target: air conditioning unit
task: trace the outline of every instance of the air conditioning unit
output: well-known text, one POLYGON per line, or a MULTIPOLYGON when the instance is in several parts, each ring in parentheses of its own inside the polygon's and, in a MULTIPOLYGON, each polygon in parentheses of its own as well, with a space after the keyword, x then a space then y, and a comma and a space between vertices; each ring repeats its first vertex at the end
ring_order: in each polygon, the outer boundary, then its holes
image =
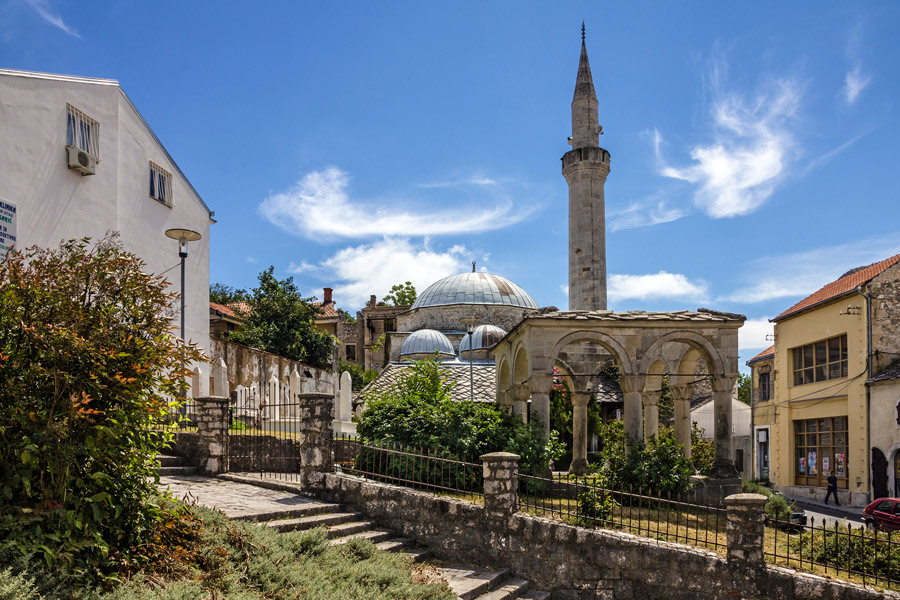
POLYGON ((70 146, 66 146, 68 159, 68 165, 69 169, 77 170, 83 175, 91 175, 95 174, 96 168, 96 159, 80 148, 70 146))

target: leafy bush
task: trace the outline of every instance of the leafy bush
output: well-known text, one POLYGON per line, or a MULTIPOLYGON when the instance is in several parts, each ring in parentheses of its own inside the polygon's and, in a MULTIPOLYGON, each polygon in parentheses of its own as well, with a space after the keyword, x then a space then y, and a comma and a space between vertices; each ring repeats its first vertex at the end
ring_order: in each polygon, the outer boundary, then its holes
POLYGON ((889 538, 887 534, 870 532, 858 529, 853 535, 848 535, 846 529, 839 532, 815 529, 790 538, 789 545, 791 552, 813 562, 823 563, 843 568, 900 581, 900 554, 893 550, 895 542, 888 543, 889 538))
POLYGON ((339 370, 341 374, 345 371, 350 373, 353 391, 359 391, 378 376, 378 372, 372 369, 366 370, 363 366, 339 359, 339 370))
POLYGON ((33 580, 22 574, 14 573, 12 569, 8 567, 0 571, 0 600, 30 600, 37 597, 37 593, 33 580))
POLYGON ((742 484, 742 491, 749 493, 754 493, 766 496, 768 499, 764 508, 767 515, 773 519, 783 521, 788 521, 791 515, 796 509, 795 505, 781 494, 763 486, 753 481, 744 481, 742 484))
POLYGON ((704 476, 708 476, 711 474, 715 457, 715 448, 714 439, 703 439, 704 429, 698 427, 696 423, 692 421, 691 432, 691 462, 697 473, 704 476))
POLYGON ((60 571, 75 579, 97 580, 111 575, 118 563, 144 542, 163 512, 152 500, 156 450, 167 437, 150 434, 151 426, 167 412, 166 396, 177 396, 189 372, 184 368, 203 357, 195 348, 178 343, 171 334, 173 313, 169 308, 175 299, 163 278, 145 274, 143 262, 120 248, 114 235, 90 246, 88 239, 64 241, 58 249, 31 248, 23 252, 11 252, 0 264, 0 448, 0 564, 20 560, 41 560, 48 571, 60 571))
POLYGON ((585 525, 592 526, 604 521, 609 520, 618 506, 611 494, 602 489, 592 488, 587 488, 577 494, 577 523, 585 525))

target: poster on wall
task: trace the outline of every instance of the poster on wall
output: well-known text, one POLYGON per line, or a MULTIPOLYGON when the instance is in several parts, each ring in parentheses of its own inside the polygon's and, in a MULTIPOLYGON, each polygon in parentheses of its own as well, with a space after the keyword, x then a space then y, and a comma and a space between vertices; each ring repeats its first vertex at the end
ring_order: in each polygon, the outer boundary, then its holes
POLYGON ((823 456, 822 463, 823 474, 824 473, 829 473, 831 465, 830 464, 830 457, 826 456, 823 456))
POLYGON ((798 474, 803 475, 807 474, 806 473, 806 458, 804 457, 799 457, 798 461, 798 474))
POLYGON ((16 243, 16 205, 12 203, 0 199, 0 260, 4 259, 10 247, 16 243))
POLYGON ((836 477, 842 478, 846 476, 845 473, 845 455, 841 453, 835 453, 835 465, 836 477))
POLYGON ((817 453, 814 451, 809 451, 807 461, 808 471, 809 475, 817 475, 818 472, 817 467, 817 453))

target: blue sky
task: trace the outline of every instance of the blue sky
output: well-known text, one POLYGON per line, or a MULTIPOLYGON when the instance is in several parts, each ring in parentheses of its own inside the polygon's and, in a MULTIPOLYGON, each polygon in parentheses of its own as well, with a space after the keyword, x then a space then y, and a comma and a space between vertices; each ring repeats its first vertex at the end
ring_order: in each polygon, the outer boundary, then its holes
POLYGON ((566 146, 583 18, 604 133, 600 142, 613 156, 606 194, 610 309, 677 310, 704 306, 748 315, 741 337, 741 363, 767 345, 768 319, 848 269, 900 253, 897 186, 900 80, 900 4, 893 2, 620 3, 574 2, 342 3, 130 2, 78 3, 59 0, 0 0, 0 67, 117 79, 217 216, 211 235, 211 279, 239 287, 253 286, 259 271, 271 264, 282 278, 291 274, 306 293, 321 296, 322 286, 334 286, 337 305, 355 312, 372 293, 382 297, 393 283, 411 279, 419 290, 443 276, 471 269, 471 262, 523 285, 540 305, 567 306, 567 190, 559 160, 566 146))

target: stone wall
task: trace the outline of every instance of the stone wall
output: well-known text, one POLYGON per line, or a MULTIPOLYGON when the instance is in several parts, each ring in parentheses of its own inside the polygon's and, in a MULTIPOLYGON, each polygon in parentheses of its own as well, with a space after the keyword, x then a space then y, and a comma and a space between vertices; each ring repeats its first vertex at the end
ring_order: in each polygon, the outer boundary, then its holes
POLYGON ((900 262, 886 270, 874 279, 866 286, 868 294, 872 297, 872 348, 875 353, 874 368, 875 374, 893 361, 900 358, 900 262))
POLYGON ((412 309, 399 315, 397 319, 397 331, 410 332, 425 328, 433 329, 444 332, 449 331, 465 331, 465 326, 459 320, 464 317, 473 316, 479 318, 478 324, 493 324, 508 332, 521 321, 524 314, 533 309, 497 304, 454 304, 456 305, 437 306, 412 309))
POLYGON ((729 538, 734 552, 727 557, 705 550, 641 538, 626 533, 582 528, 521 513, 504 514, 502 506, 484 506, 337 474, 325 474, 323 498, 362 512, 376 522, 428 546, 439 558, 509 568, 515 576, 529 579, 535 588, 551 590, 553 600, 575 600, 664 598, 678 600, 721 598, 808 600, 831 598, 846 600, 870 600, 886 597, 876 591, 776 567, 760 566, 760 554, 753 551, 762 521, 760 508, 753 513, 745 498, 729 508, 729 538))
POLYGON ((295 367, 299 373, 310 372, 311 378, 302 377, 302 392, 334 392, 334 375, 329 371, 312 367, 299 362, 228 340, 217 338, 210 338, 212 363, 221 358, 225 361, 229 386, 229 390, 235 390, 238 384, 248 388, 254 385, 265 385, 273 374, 284 383, 295 367))

